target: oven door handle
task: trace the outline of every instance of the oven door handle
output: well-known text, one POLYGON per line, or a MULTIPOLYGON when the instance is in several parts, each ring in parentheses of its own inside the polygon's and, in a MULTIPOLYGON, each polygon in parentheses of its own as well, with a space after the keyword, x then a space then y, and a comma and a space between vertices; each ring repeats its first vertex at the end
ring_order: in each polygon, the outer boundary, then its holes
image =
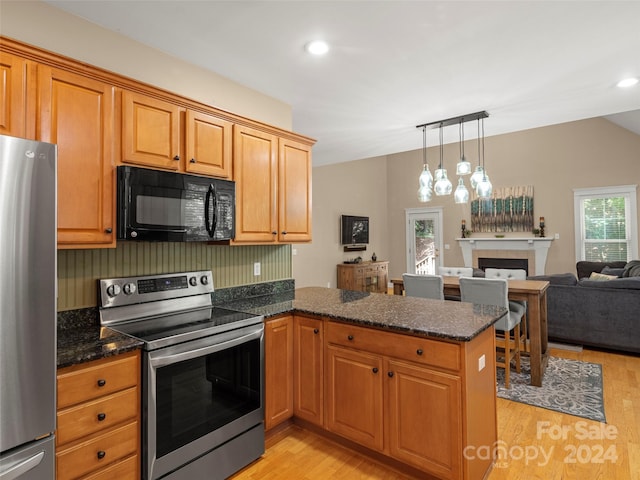
POLYGON ((235 337, 225 341, 211 345, 204 346, 200 348, 190 349, 183 351, 151 358, 148 360, 153 367, 159 367, 199 357, 213 353, 242 344, 254 339, 258 339, 264 334, 262 325, 260 328, 239 337, 235 337))

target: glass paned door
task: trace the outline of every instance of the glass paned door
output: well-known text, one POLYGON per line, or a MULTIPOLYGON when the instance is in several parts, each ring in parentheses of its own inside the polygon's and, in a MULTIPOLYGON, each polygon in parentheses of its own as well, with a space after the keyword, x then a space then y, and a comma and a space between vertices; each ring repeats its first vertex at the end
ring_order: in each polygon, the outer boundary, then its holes
POLYGON ((419 274, 435 274, 440 263, 440 251, 442 242, 441 231, 442 212, 441 209, 431 209, 408 209, 406 214, 407 220, 407 230, 406 234, 407 242, 406 248, 407 252, 407 272, 419 274))

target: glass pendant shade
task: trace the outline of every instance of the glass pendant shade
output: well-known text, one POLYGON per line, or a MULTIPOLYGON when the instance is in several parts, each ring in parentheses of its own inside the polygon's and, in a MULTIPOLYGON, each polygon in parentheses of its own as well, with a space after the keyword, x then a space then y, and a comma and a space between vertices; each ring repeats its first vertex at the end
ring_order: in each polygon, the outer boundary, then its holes
POLYGON ((451 181, 447 177, 447 173, 446 169, 437 169, 436 172, 436 181, 434 187, 435 194, 439 196, 444 195, 448 195, 452 193, 452 185, 451 181))
POLYGON ((477 185, 481 182, 484 176, 484 169, 482 166, 478 165, 475 170, 470 179, 470 183, 473 190, 477 189, 477 185))
POLYGON ((456 172, 457 175, 467 175, 471 173, 471 164, 470 162, 466 160, 466 157, 462 156, 460 161, 457 163, 456 172))
POLYGON ((425 164, 422 172, 419 178, 418 200, 423 203, 431 200, 432 191, 433 185, 433 178, 430 172, 427 164, 425 164))
POLYGON ((482 180, 477 184, 476 191, 477 195, 481 198, 487 198, 491 197, 492 193, 492 185, 489 180, 488 175, 485 174, 482 180))
POLYGON ((464 184, 463 179, 459 177, 458 185, 454 193, 455 203, 462 204, 468 203, 470 195, 468 190, 464 184))

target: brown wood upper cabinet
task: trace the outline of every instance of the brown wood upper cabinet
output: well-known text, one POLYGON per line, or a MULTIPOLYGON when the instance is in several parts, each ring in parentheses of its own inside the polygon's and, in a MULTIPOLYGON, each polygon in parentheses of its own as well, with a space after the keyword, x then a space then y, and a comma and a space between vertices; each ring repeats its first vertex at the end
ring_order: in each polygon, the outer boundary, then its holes
POLYGON ((114 87, 105 83, 72 73, 38 64, 38 111, 36 140, 58 144, 58 248, 77 248, 81 247, 98 248, 115 246, 115 197, 113 159, 114 117, 114 87))
POLYGON ((27 107, 35 107, 35 101, 27 102, 35 97, 30 95, 28 75, 33 66, 32 62, 26 60, 8 53, 0 52, 0 134, 32 139, 34 134, 32 126, 34 122, 28 122, 27 115, 27 107))
POLYGON ((236 243, 286 243, 311 241, 311 147, 251 128, 235 125, 234 130, 233 157, 233 177, 236 182, 236 243))
POLYGON ((225 178, 231 178, 232 132, 232 123, 209 114, 180 107, 172 103, 129 91, 123 91, 123 98, 122 162, 141 166, 225 178))

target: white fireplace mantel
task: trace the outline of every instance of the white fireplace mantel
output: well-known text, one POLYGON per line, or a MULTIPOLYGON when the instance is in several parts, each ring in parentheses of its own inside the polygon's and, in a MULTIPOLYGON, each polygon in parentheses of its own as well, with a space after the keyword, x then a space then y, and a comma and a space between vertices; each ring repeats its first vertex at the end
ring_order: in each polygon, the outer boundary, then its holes
POLYGON ((529 275, 544 275, 547 255, 553 239, 546 237, 533 237, 521 238, 510 237, 508 238, 457 238, 462 251, 465 267, 477 267, 477 254, 480 250, 484 253, 491 251, 497 254, 520 251, 526 251, 525 255, 529 258, 533 255, 534 270, 530 262, 529 275))

